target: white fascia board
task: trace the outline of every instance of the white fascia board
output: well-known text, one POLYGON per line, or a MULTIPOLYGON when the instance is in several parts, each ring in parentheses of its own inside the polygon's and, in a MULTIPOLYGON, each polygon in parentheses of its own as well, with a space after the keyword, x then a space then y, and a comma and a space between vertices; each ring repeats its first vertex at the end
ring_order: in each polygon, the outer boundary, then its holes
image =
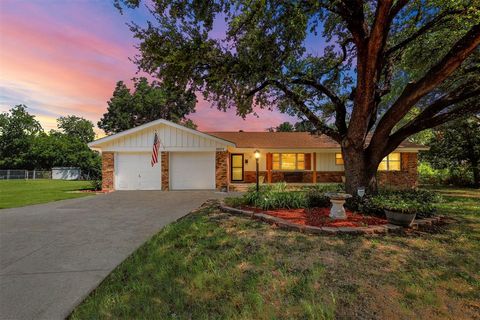
MULTIPOLYGON (((172 152, 207 152, 224 151, 228 150, 226 148, 210 147, 171 147, 163 148, 165 147, 160 147, 159 151, 172 152)), ((152 147, 109 147, 101 149, 104 152, 152 152, 152 147)))
POLYGON ((126 130, 118 133, 98 139, 87 144, 91 149, 96 147, 101 148, 101 144, 111 141, 124 136, 132 134, 151 127, 162 124, 176 128, 208 139, 213 140, 226 146, 230 146, 234 147, 235 145, 233 142, 225 140, 219 138, 202 132, 197 130, 185 127, 167 120, 160 119, 126 130))

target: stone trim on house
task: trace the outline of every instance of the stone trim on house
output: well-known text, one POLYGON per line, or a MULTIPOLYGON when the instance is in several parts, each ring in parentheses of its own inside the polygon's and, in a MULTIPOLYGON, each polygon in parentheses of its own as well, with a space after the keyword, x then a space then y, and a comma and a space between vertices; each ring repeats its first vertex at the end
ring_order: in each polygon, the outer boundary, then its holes
POLYGON ((164 191, 168 191, 169 189, 169 152, 162 151, 161 154, 161 190, 164 191))
POLYGON ((215 161, 215 185, 217 190, 227 190, 229 182, 228 165, 228 161, 229 155, 228 151, 218 151, 216 152, 215 161))
POLYGON ((114 163, 115 157, 113 152, 103 152, 102 155, 102 190, 105 191, 110 191, 114 190, 114 163))

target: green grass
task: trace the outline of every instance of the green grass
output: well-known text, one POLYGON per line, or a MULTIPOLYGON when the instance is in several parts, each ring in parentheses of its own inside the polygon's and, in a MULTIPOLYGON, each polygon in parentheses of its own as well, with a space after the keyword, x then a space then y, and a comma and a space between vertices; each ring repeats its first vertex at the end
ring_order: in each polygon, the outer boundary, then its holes
POLYGON ((84 193, 74 193, 70 191, 77 191, 75 190, 87 189, 91 186, 89 181, 75 181, 53 180, 0 180, 0 209, 18 207, 49 202, 66 199, 76 198, 85 196, 90 194, 84 193))
POLYGON ((404 236, 396 235, 376 237, 318 236, 285 231, 250 219, 223 213, 213 206, 207 206, 162 230, 119 266, 71 315, 71 319, 332 319, 374 318, 379 319, 409 319, 476 318, 480 307, 480 211, 478 198, 480 190, 469 190, 467 194, 447 195, 445 202, 440 205, 441 212, 456 221, 433 232, 414 232, 404 236))

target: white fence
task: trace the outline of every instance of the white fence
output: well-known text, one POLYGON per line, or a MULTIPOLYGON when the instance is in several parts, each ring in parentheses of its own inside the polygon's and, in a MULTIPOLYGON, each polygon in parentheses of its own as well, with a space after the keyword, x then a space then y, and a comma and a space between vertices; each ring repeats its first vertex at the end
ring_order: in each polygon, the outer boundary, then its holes
POLYGON ((51 179, 52 177, 52 171, 48 170, 0 170, 0 180, 15 180, 22 179, 27 180, 32 179, 51 179))

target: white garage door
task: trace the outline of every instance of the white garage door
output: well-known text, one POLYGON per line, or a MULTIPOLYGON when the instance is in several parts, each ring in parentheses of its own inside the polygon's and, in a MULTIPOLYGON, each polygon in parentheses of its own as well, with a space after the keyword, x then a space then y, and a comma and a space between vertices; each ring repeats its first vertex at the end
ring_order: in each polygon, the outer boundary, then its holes
POLYGON ((215 152, 173 152, 170 157, 170 168, 171 190, 177 190, 209 189, 215 189, 215 152))
POLYGON ((115 164, 115 186, 117 190, 161 190, 161 172, 160 168, 161 166, 160 162, 151 167, 151 153, 117 153, 115 156, 116 163, 115 164))

